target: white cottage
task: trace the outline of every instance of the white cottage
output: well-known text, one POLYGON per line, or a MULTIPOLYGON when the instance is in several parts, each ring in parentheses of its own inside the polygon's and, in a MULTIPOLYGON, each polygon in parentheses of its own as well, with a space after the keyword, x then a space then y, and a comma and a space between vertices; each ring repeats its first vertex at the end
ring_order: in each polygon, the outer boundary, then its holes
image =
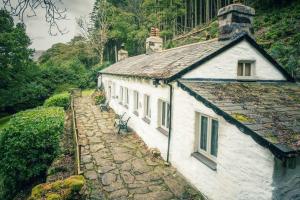
POLYGON ((129 125, 145 142, 150 147, 159 149, 164 159, 169 162, 209 199, 300 199, 300 89, 291 76, 269 55, 252 38, 253 30, 251 25, 254 9, 238 4, 233 4, 221 9, 219 13, 219 38, 176 48, 166 50, 162 50, 162 41, 155 28, 146 42, 146 54, 136 56, 124 59, 103 70, 99 74, 99 84, 104 86, 110 106, 116 113, 121 114, 125 112, 131 117, 129 125))

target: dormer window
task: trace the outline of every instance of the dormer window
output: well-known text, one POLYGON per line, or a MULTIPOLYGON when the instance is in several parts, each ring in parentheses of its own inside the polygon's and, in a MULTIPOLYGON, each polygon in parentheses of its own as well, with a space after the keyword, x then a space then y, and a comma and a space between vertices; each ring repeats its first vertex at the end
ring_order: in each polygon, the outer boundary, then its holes
POLYGON ((240 77, 250 77, 254 75, 254 62, 252 61, 239 61, 238 63, 237 72, 237 76, 240 77))

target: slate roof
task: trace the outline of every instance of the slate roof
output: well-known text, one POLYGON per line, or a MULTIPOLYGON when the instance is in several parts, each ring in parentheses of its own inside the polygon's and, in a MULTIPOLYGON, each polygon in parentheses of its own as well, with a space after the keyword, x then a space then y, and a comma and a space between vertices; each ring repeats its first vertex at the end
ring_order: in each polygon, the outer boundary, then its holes
POLYGON ((219 41, 218 39, 214 39, 203 42, 196 43, 166 50, 148 55, 146 54, 130 57, 114 64, 100 71, 100 74, 110 74, 115 75, 135 77, 156 79, 163 80, 166 82, 170 82, 176 80, 186 73, 230 48, 244 40, 248 41, 255 48, 268 60, 290 81, 295 81, 292 77, 268 54, 250 37, 246 33, 236 38, 231 40, 219 41))
POLYGON ((197 99, 213 109, 216 112, 224 117, 228 121, 235 124, 244 132, 251 135, 257 141, 264 146, 268 147, 272 152, 280 156, 293 155, 300 155, 300 85, 296 83, 282 82, 265 83, 263 82, 231 82, 221 81, 217 82, 207 81, 194 81, 180 80, 178 83, 182 89, 187 91, 197 99))
POLYGON ((216 51, 220 49, 232 41, 219 41, 215 39, 207 41, 193 44, 171 49, 165 50, 161 52, 153 53, 148 55, 144 54, 128 58, 119 62, 118 62, 103 70, 99 73, 108 74, 112 74, 133 76, 146 78, 150 78, 165 79, 171 77, 185 68, 206 57, 216 51))

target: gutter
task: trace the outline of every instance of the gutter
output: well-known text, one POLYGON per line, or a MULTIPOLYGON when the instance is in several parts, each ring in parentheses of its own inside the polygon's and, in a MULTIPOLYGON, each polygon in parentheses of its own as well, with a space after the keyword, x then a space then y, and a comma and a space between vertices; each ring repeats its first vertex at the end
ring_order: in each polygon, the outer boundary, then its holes
POLYGON ((170 152, 171 139, 172 127, 172 109, 173 105, 172 107, 173 101, 173 87, 172 85, 168 83, 167 85, 169 86, 170 90, 169 102, 171 103, 169 103, 170 107, 169 109, 170 115, 169 113, 170 117, 169 124, 168 141, 167 154, 167 161, 169 164, 170 160, 169 162, 170 152))

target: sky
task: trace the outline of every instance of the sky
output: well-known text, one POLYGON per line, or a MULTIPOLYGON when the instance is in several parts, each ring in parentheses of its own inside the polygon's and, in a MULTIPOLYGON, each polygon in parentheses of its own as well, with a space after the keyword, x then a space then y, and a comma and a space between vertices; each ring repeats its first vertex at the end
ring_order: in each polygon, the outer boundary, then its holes
MULTIPOLYGON (((67 33, 63 35, 59 34, 57 36, 53 36, 49 35, 49 24, 46 23, 44 15, 45 15, 45 11, 40 8, 36 11, 38 16, 27 18, 25 18, 26 30, 28 34, 32 41, 32 45, 29 47, 39 50, 46 50, 52 46, 53 44, 62 42, 63 43, 69 42, 74 36, 80 33, 79 29, 76 23, 76 18, 79 18, 81 16, 88 16, 91 11, 92 11, 94 0, 61 0, 63 4, 59 4, 59 7, 63 8, 67 8, 67 19, 59 22, 61 28, 67 30, 67 33)), ((60 1, 55 1, 58 2, 60 1)))

